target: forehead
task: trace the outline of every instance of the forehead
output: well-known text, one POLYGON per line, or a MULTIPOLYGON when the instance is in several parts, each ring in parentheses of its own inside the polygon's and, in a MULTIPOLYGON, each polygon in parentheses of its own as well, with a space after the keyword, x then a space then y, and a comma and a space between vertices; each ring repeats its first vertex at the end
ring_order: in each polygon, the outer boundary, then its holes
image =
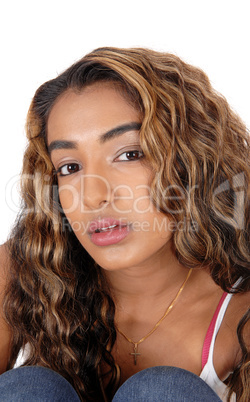
POLYGON ((119 125, 133 121, 141 121, 140 113, 127 101, 126 97, 122 95, 120 87, 118 90, 113 84, 107 83, 95 83, 77 92, 72 89, 67 90, 55 103, 50 112, 47 124, 47 138, 48 142, 56 138, 63 137, 70 133, 75 135, 88 132, 102 133, 111 129, 119 125))

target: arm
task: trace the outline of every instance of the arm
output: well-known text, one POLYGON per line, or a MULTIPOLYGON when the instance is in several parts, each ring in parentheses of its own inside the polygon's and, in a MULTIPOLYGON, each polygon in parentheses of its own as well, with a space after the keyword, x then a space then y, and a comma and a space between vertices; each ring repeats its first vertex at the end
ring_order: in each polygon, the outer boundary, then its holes
POLYGON ((240 322, 237 327, 237 333, 240 346, 239 351, 236 362, 235 369, 231 378, 230 384, 236 392, 237 396, 237 401, 242 402, 250 400, 249 362, 250 352, 250 296, 249 292, 241 297, 240 307, 244 306, 243 315, 239 318, 241 318, 240 322))
POLYGON ((8 260, 8 256, 6 248, 3 244, 0 248, 0 375, 6 370, 9 356, 10 348, 11 332, 4 318, 3 307, 4 294, 7 282, 7 276, 9 263, 8 260))

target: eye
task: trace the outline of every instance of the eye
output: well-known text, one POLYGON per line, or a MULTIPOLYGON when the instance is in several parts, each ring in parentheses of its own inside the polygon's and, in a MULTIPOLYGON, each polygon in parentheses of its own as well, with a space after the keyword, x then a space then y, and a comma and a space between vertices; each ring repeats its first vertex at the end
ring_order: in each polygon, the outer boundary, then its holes
POLYGON ((66 164, 59 168, 56 172, 56 174, 59 174, 59 176, 65 176, 73 174, 79 171, 81 167, 80 166, 79 164, 75 163, 69 163, 71 164, 66 164))
POLYGON ((132 151, 128 151, 124 152, 115 159, 117 161, 135 161, 142 158, 144 155, 142 151, 140 150, 130 150, 132 151))

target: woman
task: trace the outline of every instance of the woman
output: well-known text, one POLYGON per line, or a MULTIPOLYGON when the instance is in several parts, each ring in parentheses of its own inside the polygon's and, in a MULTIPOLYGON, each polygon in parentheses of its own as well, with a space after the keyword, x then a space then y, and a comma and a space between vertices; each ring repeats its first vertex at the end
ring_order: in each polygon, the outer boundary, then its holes
MULTIPOLYGON (((87 55, 55 79, 44 84, 36 92, 29 111, 27 123, 28 146, 24 158, 22 181, 23 210, 9 241, 2 249, 4 316, 2 320, 2 372, 20 364, 50 368, 70 382, 82 400, 111 400, 117 389, 116 400, 137 400, 148 380, 147 373, 153 378, 162 378, 164 389, 169 370, 174 379, 182 378, 180 373, 198 379, 196 390, 198 400, 205 399, 197 390, 204 385, 224 399, 248 401, 250 396, 249 373, 249 220, 248 185, 249 181, 248 134, 244 125, 229 107, 225 99, 213 90, 205 74, 174 56, 145 49, 100 48, 87 55), (125 385, 135 380, 136 387, 143 384, 138 394, 129 395, 125 385)), ((191 400, 195 400, 189 387, 182 392, 191 400)), ((23 369, 9 371, 1 376, 13 375, 23 369)), ((151 400, 165 400, 160 393, 151 400)), ((169 400, 182 400, 176 393, 169 400)), ((181 385, 174 382, 173 390, 181 385)), ((145 394, 150 395, 151 384, 145 394)))

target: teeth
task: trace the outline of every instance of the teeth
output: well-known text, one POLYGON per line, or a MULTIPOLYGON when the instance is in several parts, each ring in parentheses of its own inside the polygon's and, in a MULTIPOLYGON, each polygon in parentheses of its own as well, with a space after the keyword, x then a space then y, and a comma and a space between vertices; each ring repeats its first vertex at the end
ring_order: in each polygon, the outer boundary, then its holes
POLYGON ((96 229, 95 232, 96 233, 104 232, 114 228, 118 226, 116 225, 111 225, 111 226, 103 228, 96 229))

